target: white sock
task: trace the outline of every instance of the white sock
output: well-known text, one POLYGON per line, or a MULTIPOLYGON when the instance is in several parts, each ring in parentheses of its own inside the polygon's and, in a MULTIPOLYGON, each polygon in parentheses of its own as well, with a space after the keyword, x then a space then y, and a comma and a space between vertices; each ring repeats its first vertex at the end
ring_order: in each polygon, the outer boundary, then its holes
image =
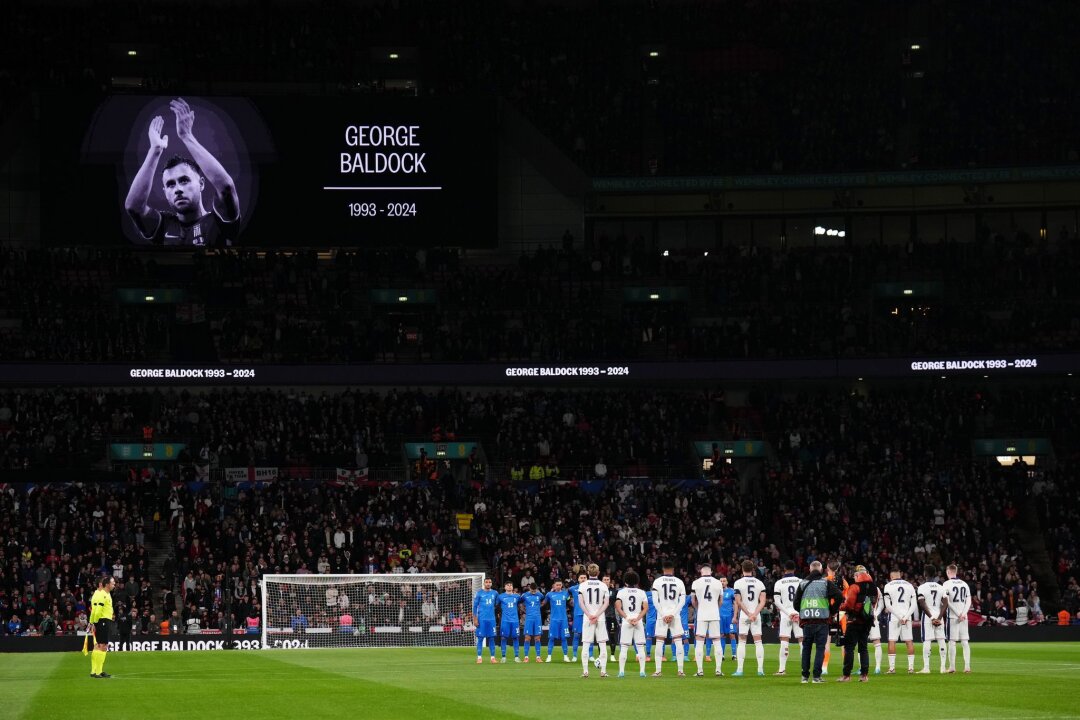
POLYGON ((746 652, 746 646, 745 639, 741 639, 738 641, 736 654, 737 662, 737 672, 742 672, 744 664, 746 652))
POLYGON ((961 641, 963 652, 964 662, 965 666, 965 670, 970 670, 971 664, 970 665, 971 658, 969 640, 963 640, 961 641))
POLYGON ((882 648, 880 644, 875 644, 875 669, 879 671, 881 666, 882 655, 883 653, 882 648))
POLYGON ((922 669, 925 670, 929 668, 929 663, 931 648, 933 642, 932 640, 928 640, 923 642, 923 665, 922 669))
POLYGON ((704 642, 700 637, 695 646, 695 659, 698 673, 704 674, 704 642))
POLYGON ((606 673, 606 668, 609 658, 608 650, 606 642, 600 642, 599 647, 600 669, 602 674, 606 673))
POLYGON ((644 646, 638 645, 635 647, 635 651, 639 664, 639 672, 644 673, 646 668, 647 656, 644 649, 644 646))
POLYGON ((909 652, 907 656, 908 668, 909 671, 913 670, 915 665, 915 658, 913 649, 909 652))
POLYGON ((956 640, 950 640, 948 644, 948 651, 947 670, 955 670, 956 658, 956 640))
POLYGON ((582 665, 584 673, 588 673, 588 669, 591 651, 591 643, 583 643, 582 648, 582 665))
POLYGON ((619 670, 620 674, 624 673, 628 654, 628 646, 625 645, 621 646, 618 662, 619 662, 619 670))
POLYGON ((662 672, 662 665, 664 654, 664 647, 665 643, 664 640, 657 640, 654 644, 653 648, 654 652, 654 660, 656 672, 662 672))
POLYGON ((679 673, 684 672, 685 650, 685 646, 681 643, 675 643, 677 667, 679 673))
POLYGON ((716 672, 722 672, 722 665, 724 657, 724 652, 715 652, 715 643, 714 645, 714 652, 716 667, 716 672))
POLYGON ((945 642, 943 640, 939 640, 938 643, 939 658, 940 664, 940 672, 944 673, 946 669, 947 650, 945 642))
POLYGON ((755 640, 756 652, 756 656, 758 668, 758 672, 763 672, 764 668, 765 650, 762 640, 759 638, 755 640))
POLYGON ((785 672, 789 651, 789 640, 780 640, 779 665, 779 672, 785 672))
POLYGON ((893 653, 889 653, 888 658, 889 670, 894 672, 896 661, 896 655, 893 653))

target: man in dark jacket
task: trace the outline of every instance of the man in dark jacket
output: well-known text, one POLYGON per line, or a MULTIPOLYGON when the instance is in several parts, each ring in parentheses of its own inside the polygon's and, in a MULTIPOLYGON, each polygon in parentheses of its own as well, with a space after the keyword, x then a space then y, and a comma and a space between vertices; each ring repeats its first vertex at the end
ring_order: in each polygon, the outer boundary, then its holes
POLYGON ((815 561, 809 565, 810 574, 799 584, 793 603, 796 612, 792 614, 792 620, 797 620, 802 628, 804 635, 802 646, 802 683, 810 682, 812 648, 816 648, 813 658, 813 683, 821 683, 822 665, 829 636, 830 617, 843 599, 843 595, 835 583, 829 581, 823 576, 821 562, 815 561))
POLYGON ((845 633, 845 652, 843 666, 843 675, 838 682, 848 682, 853 668, 855 650, 858 649, 860 664, 860 682, 867 682, 870 665, 867 644, 870 631, 874 621, 873 606, 876 600, 878 591, 871 577, 864 566, 858 565, 855 569, 855 582, 847 588, 842 608, 847 614, 847 627, 845 633))

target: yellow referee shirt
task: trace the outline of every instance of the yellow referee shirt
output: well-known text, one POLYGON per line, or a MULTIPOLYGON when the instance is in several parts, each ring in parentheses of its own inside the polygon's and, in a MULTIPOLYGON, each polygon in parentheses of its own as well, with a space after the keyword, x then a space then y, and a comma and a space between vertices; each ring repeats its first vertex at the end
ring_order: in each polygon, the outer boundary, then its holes
POLYGON ((94 592, 91 602, 91 607, 90 622, 95 623, 103 619, 114 620, 114 615, 111 595, 107 590, 99 589, 94 592))

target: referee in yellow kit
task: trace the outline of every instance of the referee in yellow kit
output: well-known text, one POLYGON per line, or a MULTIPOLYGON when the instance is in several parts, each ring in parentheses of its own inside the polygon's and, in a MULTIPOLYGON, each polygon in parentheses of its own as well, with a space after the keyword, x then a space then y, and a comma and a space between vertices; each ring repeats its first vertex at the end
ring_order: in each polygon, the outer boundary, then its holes
POLYGON ((95 645, 91 657, 91 678, 108 678, 112 676, 103 671, 110 636, 114 623, 114 613, 111 592, 115 586, 115 579, 109 575, 104 575, 99 579, 98 588, 92 596, 90 622, 93 626, 94 641, 95 645))

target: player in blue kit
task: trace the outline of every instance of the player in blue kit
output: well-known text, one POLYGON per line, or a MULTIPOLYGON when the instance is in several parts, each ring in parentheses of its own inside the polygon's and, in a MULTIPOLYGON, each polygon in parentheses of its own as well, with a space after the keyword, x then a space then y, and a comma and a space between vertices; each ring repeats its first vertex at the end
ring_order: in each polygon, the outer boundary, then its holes
POLYGON ((724 589, 721 603, 720 614, 721 647, 719 651, 722 655, 726 648, 730 645, 731 659, 736 661, 736 649, 737 645, 735 636, 734 613, 735 593, 734 588, 729 587, 728 577, 720 577, 719 579, 724 589))
POLYGON ((524 662, 529 662, 529 649, 531 640, 535 649, 535 657, 537 662, 541 662, 541 649, 542 619, 541 610, 545 595, 536 589, 535 585, 529 585, 529 592, 522 595, 519 602, 525 607, 525 623, 524 627, 525 645, 524 662))
POLYGON ((553 585, 553 589, 545 595, 545 601, 549 608, 549 632, 546 663, 552 662, 552 655, 555 639, 559 639, 562 645, 563 661, 567 663, 572 662, 568 653, 568 640, 569 630, 567 620, 567 605, 569 598, 569 593, 563 589, 563 584, 561 580, 556 580, 553 585))
POLYGON ((483 582, 483 590, 477 592, 473 606, 473 622, 476 628, 477 648, 477 664, 482 663, 482 653, 484 642, 487 639, 492 665, 497 663, 495 655, 496 621, 496 612, 499 594, 492 589, 492 578, 485 578, 483 582))
MULTIPOLYGON (((573 585, 569 588, 570 598, 574 605, 573 614, 573 638, 572 661, 576 662, 581 640, 583 624, 584 612, 578 597, 578 589, 580 584, 585 582, 588 578, 584 572, 579 572, 578 577, 578 584, 573 585)), ((580 570, 580 566, 576 569, 580 570)))
POLYGON ((645 654, 651 658, 657 617, 656 614, 656 604, 651 601, 649 601, 645 623, 645 631, 646 635, 645 646, 645 654))
POLYGON ((521 596, 513 591, 513 582, 506 582, 504 592, 498 596, 501 619, 500 620, 500 630, 502 663, 506 663, 507 651, 507 639, 513 640, 515 662, 521 662, 519 655, 520 632, 519 603, 521 596))
MULTIPOLYGON (((688 648, 692 637, 691 626, 689 622, 689 611, 692 606, 693 593, 688 593, 685 601, 680 613, 683 629, 682 643, 684 647, 684 657, 689 657, 689 652, 688 648)), ((676 659, 675 645, 679 639, 672 637, 672 644, 671 653, 672 661, 676 659)))

